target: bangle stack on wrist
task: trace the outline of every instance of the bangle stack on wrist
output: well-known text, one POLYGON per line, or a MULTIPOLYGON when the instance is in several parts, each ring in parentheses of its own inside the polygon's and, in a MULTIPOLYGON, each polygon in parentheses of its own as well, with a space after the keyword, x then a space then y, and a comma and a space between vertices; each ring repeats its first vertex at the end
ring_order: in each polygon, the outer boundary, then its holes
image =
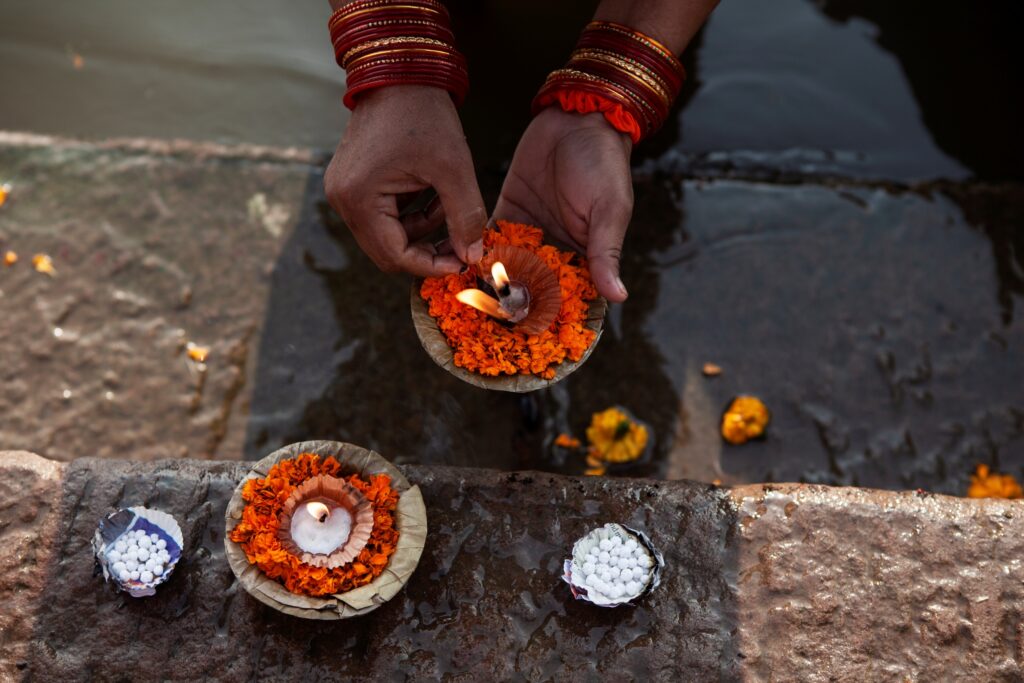
POLYGON ((566 111, 582 113, 601 112, 616 129, 630 135, 634 143, 649 136, 663 124, 686 76, 682 65, 672 52, 656 40, 631 28, 611 22, 593 21, 585 28, 567 65, 551 73, 533 101, 534 115, 546 107, 557 103, 566 111))
POLYGON ((405 84, 437 86, 448 91, 459 106, 468 92, 468 74, 464 57, 455 49, 449 14, 443 4, 434 0, 356 0, 334 11, 328 23, 337 63, 347 72, 347 89, 343 104, 350 109, 354 108, 358 94, 383 86, 405 84))

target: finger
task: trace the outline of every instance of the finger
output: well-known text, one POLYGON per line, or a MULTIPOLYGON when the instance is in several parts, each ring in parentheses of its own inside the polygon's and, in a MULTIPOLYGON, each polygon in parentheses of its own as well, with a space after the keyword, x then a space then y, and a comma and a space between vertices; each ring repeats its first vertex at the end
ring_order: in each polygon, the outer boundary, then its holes
POLYGON ((620 261, 622 246, 630 216, 630 209, 619 209, 603 213, 601 218, 589 226, 587 242, 587 256, 591 275, 599 293, 611 302, 622 302, 627 298, 628 293, 620 277, 620 261))
POLYGON ((390 271, 403 271, 424 277, 437 276, 459 272, 464 265, 456 256, 439 254, 432 245, 421 242, 411 244, 403 226, 395 217, 384 214, 377 214, 376 218, 371 226, 371 230, 376 247, 382 255, 384 263, 383 269, 390 271))
POLYGON ((439 198, 435 197, 433 201, 421 211, 418 211, 400 218, 410 242, 415 242, 439 229, 445 222, 445 214, 439 198))
POLYGON ((452 165, 442 176, 433 180, 432 184, 437 191, 442 203, 448 226, 449 235, 456 253, 465 263, 476 263, 483 257, 482 233, 487 221, 487 214, 473 169, 472 160, 467 156, 465 162, 452 165))

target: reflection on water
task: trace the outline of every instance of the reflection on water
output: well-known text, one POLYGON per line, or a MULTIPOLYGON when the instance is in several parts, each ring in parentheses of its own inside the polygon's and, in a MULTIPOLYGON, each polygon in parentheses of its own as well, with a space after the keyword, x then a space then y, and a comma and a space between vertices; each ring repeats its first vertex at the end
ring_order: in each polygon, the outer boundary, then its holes
MULTIPOLYGON (((323 201, 319 174, 311 175, 302 219, 278 258, 260 348, 245 455, 255 458, 282 443, 307 438, 340 438, 366 444, 400 461, 582 471, 580 457, 552 451, 551 441, 561 430, 581 435, 592 412, 621 403, 655 427, 655 453, 625 473, 733 481, 794 480, 962 491, 974 462, 989 462, 1019 475, 1024 467, 1024 375, 1013 353, 1023 342, 1020 300, 1024 290, 1023 198, 1017 185, 957 186, 964 179, 1019 180, 1022 154, 1017 122, 1024 112, 1009 32, 1020 23, 1019 4, 840 2, 736 0, 722 4, 684 58, 690 77, 672 122, 635 152, 642 174, 622 270, 632 298, 611 311, 603 340, 583 370, 549 391, 526 397, 484 392, 449 377, 421 352, 408 316, 408 281, 376 272, 323 201), (679 181, 705 169, 751 169, 901 181, 946 178, 940 192, 896 194, 843 180, 832 186, 679 181), (717 437, 717 421, 727 400, 739 392, 757 393, 776 417, 765 442, 726 448, 717 437), (724 376, 711 380, 699 373, 706 360, 723 366, 724 376)), ((342 126, 341 75, 332 62, 324 24, 327 2, 290 6, 258 1, 241 11, 191 2, 144 8, 118 0, 95 7, 10 1, 0 24, 0 127, 85 136, 142 135, 333 147, 342 126)), ((492 205, 518 136, 529 120, 529 100, 548 70, 564 61, 593 3, 546 3, 454 1, 457 34, 470 60, 473 88, 463 116, 486 198, 492 205)))

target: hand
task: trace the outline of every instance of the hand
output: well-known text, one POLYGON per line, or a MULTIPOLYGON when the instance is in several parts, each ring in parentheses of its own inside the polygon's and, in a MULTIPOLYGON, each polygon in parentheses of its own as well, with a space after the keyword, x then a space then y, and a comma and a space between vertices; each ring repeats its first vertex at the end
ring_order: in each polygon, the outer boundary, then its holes
POLYGON ((628 294, 619 276, 619 263, 624 236, 632 213, 633 197, 629 160, 632 144, 628 136, 617 131, 599 113, 583 115, 565 112, 557 107, 548 107, 535 117, 519 142, 495 210, 495 218, 541 226, 558 239, 585 252, 588 258, 591 274, 600 294, 613 302, 623 302, 628 294))
POLYGON ((364 252, 385 272, 405 271, 420 276, 434 276, 461 271, 465 264, 479 262, 483 252, 481 237, 487 216, 462 128, 449 94, 438 87, 402 85, 371 90, 360 98, 325 176, 325 190, 328 201, 344 219, 364 252), (399 200, 432 186, 439 197, 423 211, 404 217, 399 217, 399 200), (421 240, 447 221, 451 247, 440 248, 421 240))

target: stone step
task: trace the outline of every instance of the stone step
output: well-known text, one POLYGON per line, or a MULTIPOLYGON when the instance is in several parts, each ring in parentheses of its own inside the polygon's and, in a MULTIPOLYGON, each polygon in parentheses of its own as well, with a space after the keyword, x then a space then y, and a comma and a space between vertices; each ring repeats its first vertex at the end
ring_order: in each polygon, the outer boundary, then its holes
POLYGON ((729 489, 689 482, 567 477, 541 473, 408 465, 403 471, 423 489, 430 525, 427 546, 417 571, 401 594, 369 616, 342 622, 313 622, 284 616, 262 605, 239 588, 223 556, 224 505, 249 466, 240 462, 173 460, 146 462, 84 458, 63 465, 28 453, 0 452, 0 600, 6 606, 0 615, 5 655, 0 662, 0 679, 199 680, 437 679, 468 680, 1015 680, 1024 675, 1024 502, 962 499, 929 494, 799 485, 748 486, 729 489), (608 520, 643 528, 664 553, 667 565, 662 585, 637 607, 606 610, 573 599, 558 573, 575 537, 608 520), (170 581, 152 598, 131 599, 94 576, 90 539, 99 519, 116 506, 156 506, 177 516, 185 536, 185 554, 170 581))

